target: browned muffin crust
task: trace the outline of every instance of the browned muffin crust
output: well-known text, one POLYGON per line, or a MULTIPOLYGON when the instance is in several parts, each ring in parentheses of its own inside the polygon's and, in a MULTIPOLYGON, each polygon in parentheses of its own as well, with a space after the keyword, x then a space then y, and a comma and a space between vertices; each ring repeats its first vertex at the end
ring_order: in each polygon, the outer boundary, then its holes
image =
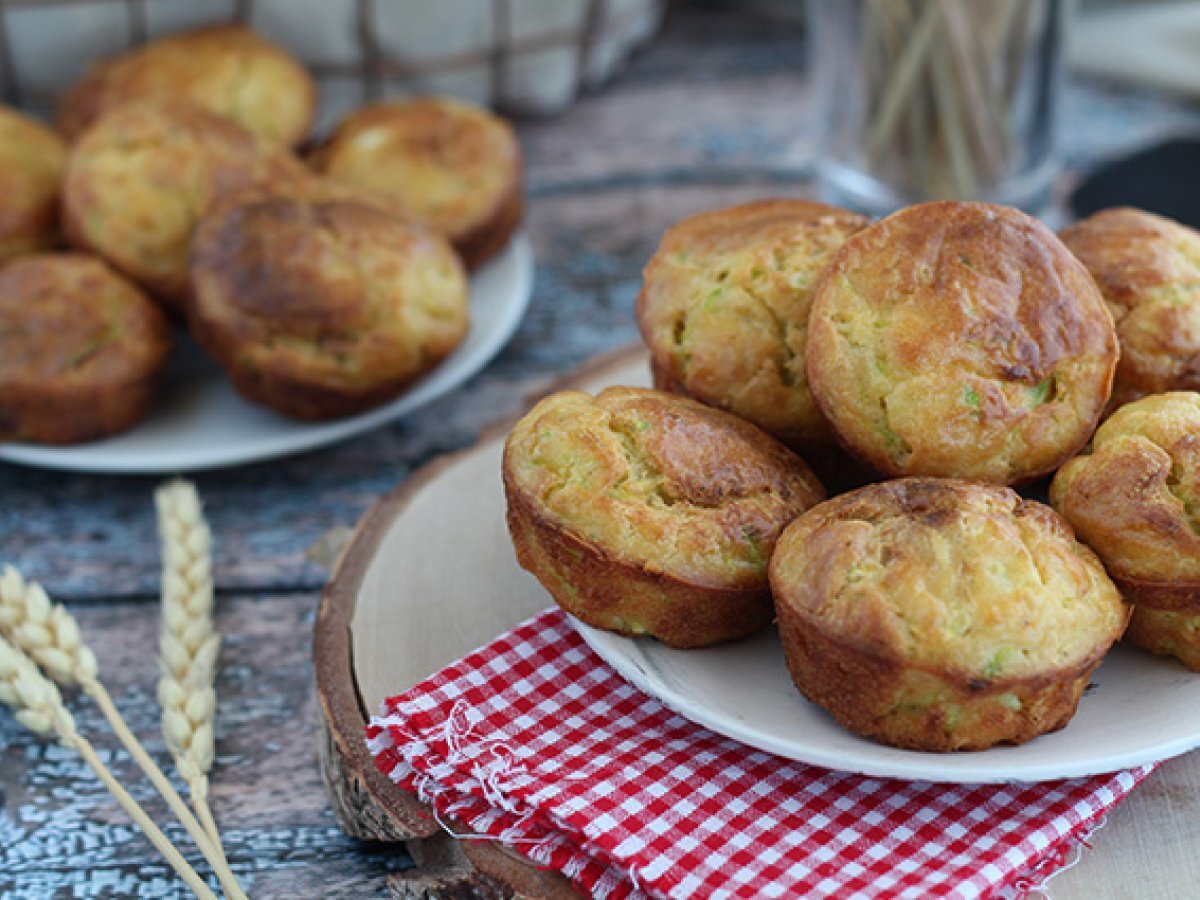
POLYGON ((893 746, 936 751, 985 749, 998 743, 1021 743, 1068 723, 1088 678, 1126 626, 1130 612, 1094 554, 1075 539, 1068 525, 1052 510, 999 486, 949 479, 909 478, 873 485, 830 499, 797 518, 781 536, 770 566, 771 585, 789 669, 799 690, 852 731, 893 746))
POLYGON ((359 109, 340 124, 331 138, 310 159, 315 170, 392 202, 397 209, 434 229, 450 241, 470 269, 476 269, 501 250, 519 225, 523 211, 520 147, 511 126, 488 110, 448 98, 431 98, 375 104, 359 109))
POLYGON ((95 121, 116 107, 143 102, 189 102, 228 118, 269 141, 293 147, 303 141, 312 125, 316 104, 316 88, 310 75, 293 56, 244 25, 228 24, 201 28, 153 40, 130 52, 97 64, 60 99, 57 121, 59 129, 73 142, 95 121))
POLYGON ((1200 392, 1174 392, 1148 396, 1119 408, 1097 431, 1089 451, 1065 464, 1056 475, 1049 493, 1053 504, 1101 559, 1128 599, 1146 608, 1200 613, 1200 392))
POLYGON ((1062 239, 1093 275, 1115 320, 1121 349, 1110 410, 1143 396, 1175 390, 1200 390, 1200 232, 1164 217, 1130 208, 1104 210, 1061 231, 1062 239))
POLYGON ((747 422, 682 397, 642 389, 610 388, 593 397, 573 390, 542 399, 514 428, 506 443, 503 466, 510 532, 520 564, 536 576, 564 609, 591 626, 632 636, 649 635, 675 647, 693 647, 742 638, 768 623, 772 614, 765 570, 777 536, 790 519, 822 498, 823 490, 801 459, 747 422))
POLYGON ((1112 320, 1089 274, 1050 230, 1016 209, 980 203, 940 202, 908 207, 851 236, 824 271, 816 288, 807 347, 808 379, 816 401, 847 448, 886 475, 951 475, 1013 485, 1051 471, 1087 442, 1108 399, 1118 350, 1112 320))
POLYGON ((805 349, 813 286, 820 271, 846 238, 866 225, 869 220, 857 214, 805 200, 774 199, 707 211, 686 218, 669 228, 645 271, 637 306, 638 324, 651 354, 656 386, 668 385, 704 403, 724 409, 749 420, 807 457, 814 450, 826 451, 834 439, 812 397, 805 372, 805 349))
POLYGON ((1154 609, 1137 604, 1124 639, 1128 642, 1158 655, 1173 656, 1193 671, 1200 672, 1200 612, 1190 612, 1154 609))
POLYGON ((36 254, 13 260, 0 268, 0 439, 59 444, 77 443, 115 434, 136 424, 150 408, 171 349, 170 329, 160 310, 136 288, 97 259, 79 254, 36 254))
POLYGON ((63 219, 67 238, 74 246, 93 251, 149 290, 173 312, 179 315, 188 293, 187 248, 195 224, 212 202, 257 185, 283 186, 311 177, 303 165, 285 149, 268 143, 233 122, 199 107, 176 103, 168 106, 149 104, 120 107, 97 121, 72 148, 63 190, 63 219))
POLYGON ((58 200, 61 181, 66 162, 66 149, 59 137, 35 121, 7 107, 0 106, 0 263, 19 255, 52 249, 58 241, 58 200))
POLYGON ((194 294, 188 308, 188 322, 197 340, 225 368, 237 390, 249 400, 300 419, 331 419, 359 412, 389 400, 444 359, 466 336, 469 315, 467 278, 449 245, 422 227, 354 200, 254 194, 241 201, 224 205, 202 220, 192 241, 191 264, 194 294))

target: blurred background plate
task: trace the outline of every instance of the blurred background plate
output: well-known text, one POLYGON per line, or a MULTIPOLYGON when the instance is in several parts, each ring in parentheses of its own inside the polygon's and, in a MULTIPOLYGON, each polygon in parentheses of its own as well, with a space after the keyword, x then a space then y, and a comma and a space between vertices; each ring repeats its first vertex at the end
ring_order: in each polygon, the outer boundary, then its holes
POLYGON ((54 469, 127 474, 169 473, 226 467, 311 450, 357 435, 408 414, 461 385, 486 365, 509 340, 523 316, 533 288, 533 256, 527 237, 519 233, 504 252, 474 274, 471 280, 471 329, 464 343, 434 371, 392 402, 356 416, 331 422, 307 423, 291 420, 241 400, 219 368, 190 339, 182 338, 169 367, 163 398, 147 420, 129 432, 97 442, 65 447, 0 442, 0 460, 54 469))

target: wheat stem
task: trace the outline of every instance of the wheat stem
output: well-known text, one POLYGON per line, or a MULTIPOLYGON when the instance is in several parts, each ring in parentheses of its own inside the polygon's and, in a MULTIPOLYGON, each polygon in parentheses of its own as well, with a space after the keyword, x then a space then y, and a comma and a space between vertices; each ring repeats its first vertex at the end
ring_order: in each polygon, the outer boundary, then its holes
POLYGON ((79 753, 130 817, 196 895, 204 900, 216 900, 216 896, 207 886, 178 850, 153 822, 141 807, 116 779, 98 756, 89 741, 77 732, 73 718, 63 703, 57 687, 39 671, 34 661, 5 638, 0 637, 0 702, 14 708, 18 722, 37 734, 56 737, 62 745, 79 753))
POLYGON ((120 742, 161 795, 213 868, 227 895, 238 898, 244 895, 221 850, 129 728, 98 676, 98 665, 94 654, 83 642, 77 622, 64 606, 52 602, 42 587, 35 582, 27 582, 15 568, 7 565, 0 576, 0 633, 43 668, 54 681, 64 686, 77 685, 95 701, 120 742))

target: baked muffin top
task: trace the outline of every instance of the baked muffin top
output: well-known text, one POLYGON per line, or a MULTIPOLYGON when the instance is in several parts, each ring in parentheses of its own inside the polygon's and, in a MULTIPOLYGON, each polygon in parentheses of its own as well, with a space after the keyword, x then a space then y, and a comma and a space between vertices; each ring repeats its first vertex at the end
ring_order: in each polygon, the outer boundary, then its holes
POLYGON ((409 101, 388 102, 361 107, 342 122, 328 142, 313 155, 312 162, 317 171, 352 184, 395 204, 399 210, 432 227, 456 245, 471 241, 478 229, 494 224, 506 205, 519 202, 521 175, 520 148, 509 124, 488 110, 456 100, 430 97, 409 101))
MULTIPOLYGON (((1089 451, 1062 466, 1051 485, 1051 502, 1069 520, 1081 538, 1099 554, 1112 574, 1121 581, 1160 582, 1165 591, 1174 580, 1200 586, 1200 392, 1176 392, 1150 396, 1121 407, 1098 428, 1089 451)), ((1153 597, 1138 598, 1138 602, 1153 603, 1153 597)))
POLYGON ((441 238, 418 225, 352 200, 300 196, 250 194, 244 201, 222 206, 203 219, 192 241, 191 260, 194 293, 189 305, 189 321, 198 339, 220 360, 267 380, 284 378, 351 393, 381 386, 392 388, 420 374, 456 347, 468 328, 468 282, 456 255, 441 238))
POLYGON ((771 583, 777 606, 784 605, 833 640, 880 659, 962 677, 968 681, 1014 680, 1090 666, 1123 630, 1129 612, 1096 556, 1075 539, 1068 525, 1049 507, 1024 499, 1008 488, 952 479, 908 478, 871 485, 831 499, 800 516, 781 536, 771 563, 771 583))
POLYGON ((311 77, 295 58, 245 25, 229 24, 202 28, 156 39, 132 51, 97 64, 60 100, 57 126, 73 141, 97 119, 116 107, 134 102, 190 102, 231 119, 267 140, 291 146, 303 140, 311 126, 316 104, 316 90, 311 77))
POLYGON ((1200 232, 1160 216, 1127 207, 1102 211, 1063 230, 1060 236, 1071 251, 1081 260, 1096 281, 1115 320, 1121 351, 1110 409, 1147 394, 1179 389, 1200 390, 1200 232))
MULTIPOLYGON (((34 396, 48 403, 60 395, 93 397, 101 407, 160 370, 170 350, 170 329, 163 315, 147 297, 99 260, 82 254, 35 254, 12 260, 0 268, 0 407, 26 406, 34 396)), ((8 425, 0 420, 0 432, 8 431, 8 425)), ((63 424, 64 433, 69 433, 73 423, 63 424)))
POLYGON ((829 428, 813 401, 805 370, 805 348, 813 286, 820 271, 848 236, 868 224, 866 217, 810 201, 781 199, 748 203, 689 216, 669 229, 645 271, 643 287, 638 299, 638 322, 655 364, 689 396, 745 417, 789 445, 801 449, 833 442, 829 428))
POLYGON ((823 490, 801 459, 747 422, 682 397, 651 390, 613 387, 593 396, 577 391, 560 392, 543 399, 514 427, 505 446, 505 482, 535 503, 539 515, 583 541, 603 549, 615 562, 636 565, 701 587, 740 587, 761 584, 774 543, 784 523, 823 498, 823 490))
POLYGON ((0 106, 0 262, 19 254, 49 248, 58 236, 58 195, 66 160, 66 149, 58 136, 35 121, 8 107, 0 106))
POLYGON ((1051 471, 1087 441, 1107 401, 1117 357, 1117 344, 1111 317, 1087 271, 1046 227, 1016 209, 974 202, 936 202, 906 208, 851 236, 825 269, 816 288, 807 347, 809 381, 818 404, 846 446, 886 475, 929 474, 1014 483, 1051 471))
POLYGON ((187 246, 196 222, 213 201, 256 185, 282 185, 311 177, 303 165, 285 149, 267 142, 233 122, 197 106, 176 103, 169 106, 146 104, 120 107, 96 122, 76 143, 69 159, 63 191, 64 227, 73 245, 93 250, 177 309, 187 294, 187 246))

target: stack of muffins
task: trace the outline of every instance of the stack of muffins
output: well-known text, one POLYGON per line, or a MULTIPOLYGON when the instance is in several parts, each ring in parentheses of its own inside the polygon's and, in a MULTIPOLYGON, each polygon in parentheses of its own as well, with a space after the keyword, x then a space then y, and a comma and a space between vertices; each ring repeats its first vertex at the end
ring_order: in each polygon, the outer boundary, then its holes
POLYGON ((1094 669, 1120 637, 1200 669, 1200 393, 1200 234, 1136 210, 1110 210, 1056 235, 1018 210, 983 203, 943 202, 912 206, 874 223, 848 212, 801 200, 772 200, 701 213, 670 228, 646 270, 637 310, 656 390, 610 388, 594 398, 571 391, 544 398, 514 427, 502 463, 510 530, 518 558, 568 612, 595 627, 685 648, 738 639, 776 619, 795 686, 848 729, 886 744, 922 750, 968 750, 1026 741, 1067 724, 1094 669), (1039 494, 1052 473, 1051 507, 1013 489, 1039 494))
POLYGON ((246 399, 292 417, 313 420, 343 417, 390 400, 446 357, 465 338, 469 325, 467 274, 502 250, 519 223, 522 209, 520 152, 511 128, 491 112, 452 100, 433 98, 368 106, 352 114, 304 159, 296 151, 308 140, 317 100, 313 81, 297 60, 246 27, 222 25, 164 38, 96 66, 60 100, 57 134, 12 110, 0 108, 0 438, 62 444, 111 435, 135 424, 150 410, 172 347, 172 323, 184 323, 246 399))

